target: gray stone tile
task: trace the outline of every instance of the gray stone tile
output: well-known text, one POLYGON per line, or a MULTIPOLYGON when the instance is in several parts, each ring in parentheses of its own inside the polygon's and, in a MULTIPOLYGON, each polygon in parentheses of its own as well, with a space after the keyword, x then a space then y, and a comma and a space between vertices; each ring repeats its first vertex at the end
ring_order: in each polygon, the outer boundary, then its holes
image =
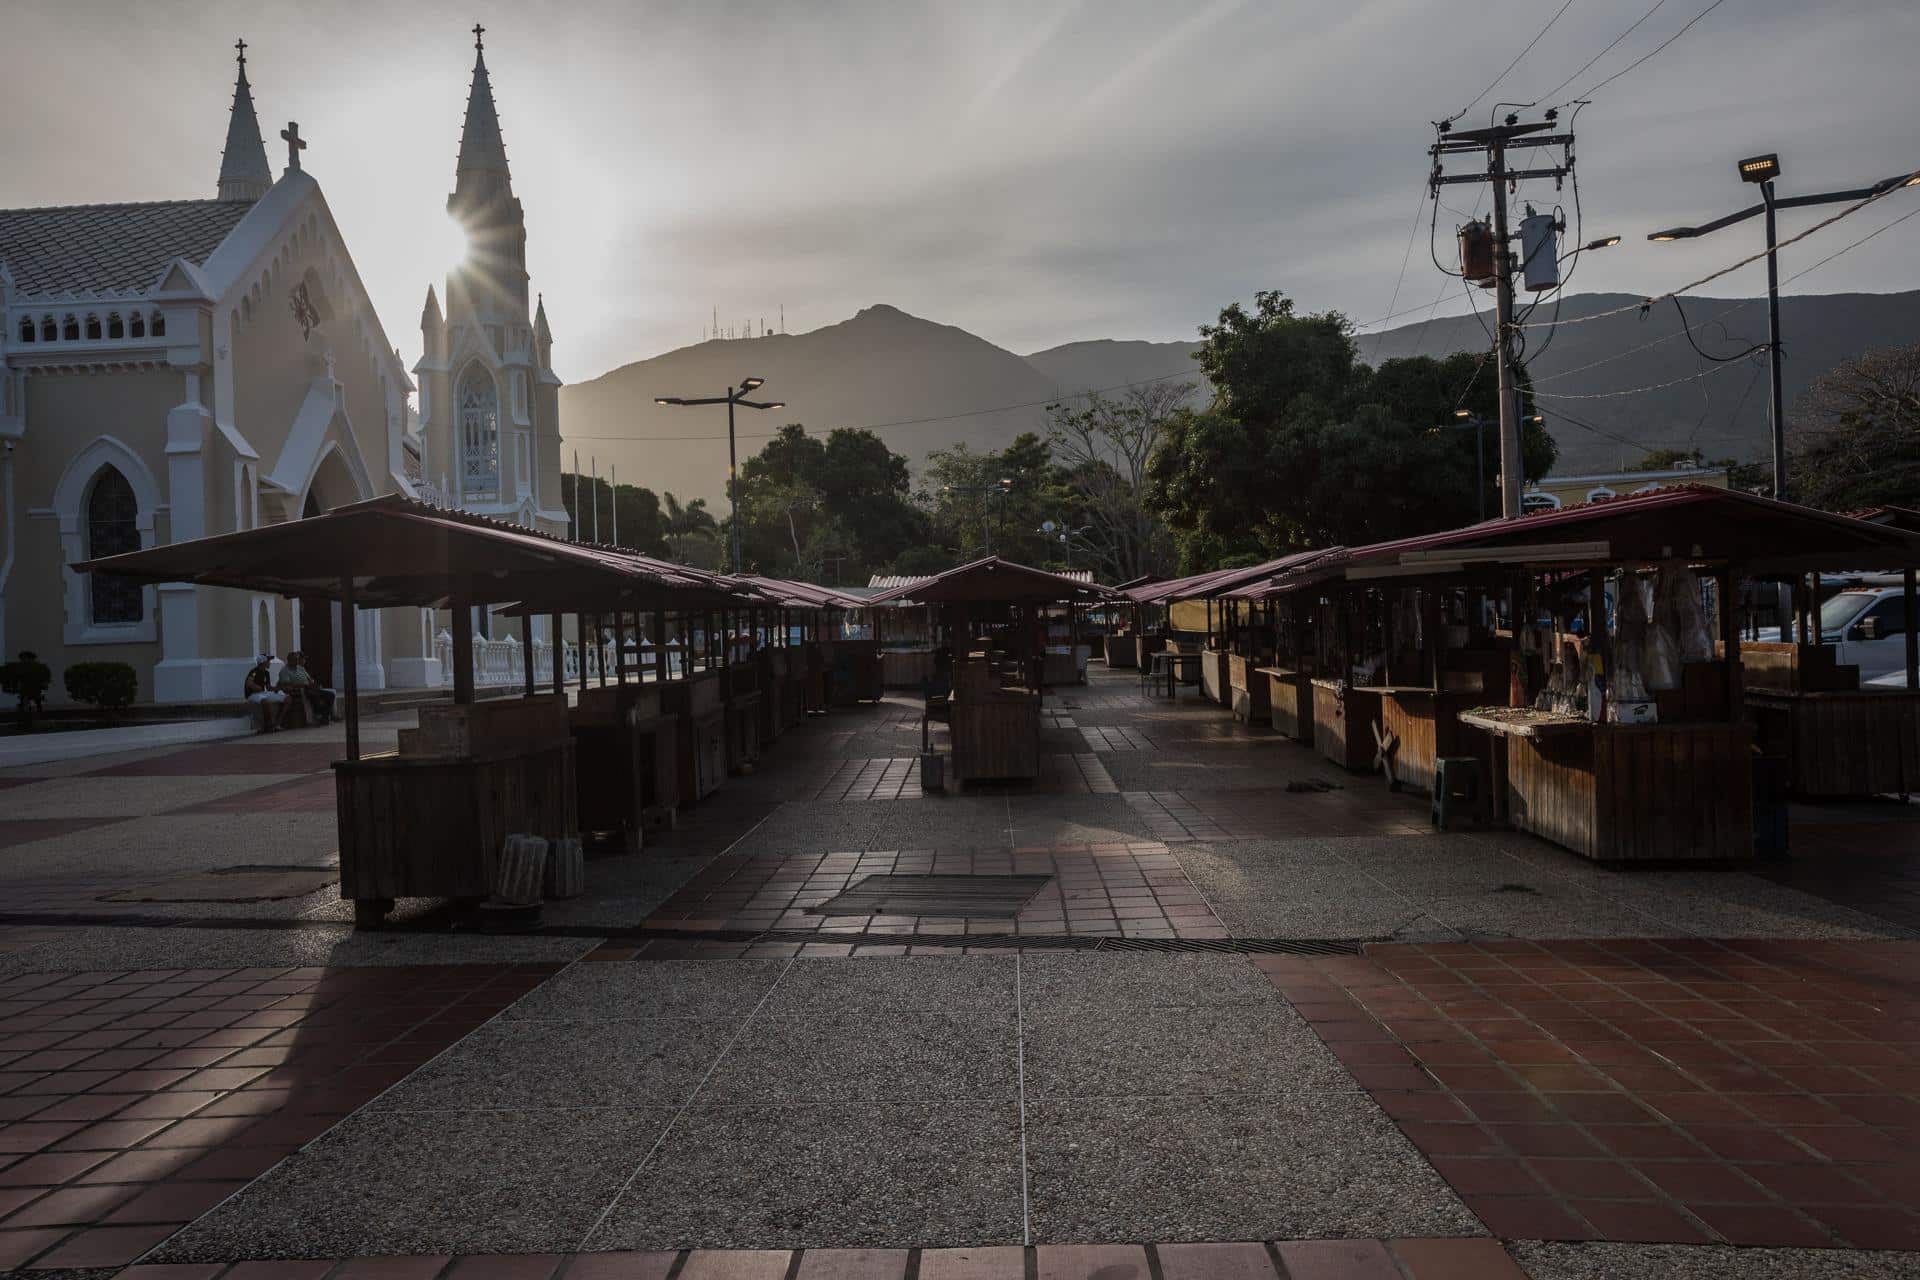
POLYGON ((1151 838, 1150 829, 1144 818, 1121 795, 1063 795, 1055 796, 1015 796, 1008 799, 1014 846, 1038 846, 1142 840, 1151 838))
POLYGON ((1022 1243, 1019 1112, 1011 1103, 983 1105, 899 1104, 840 1106, 694 1108, 684 1116, 587 1244, 592 1250, 674 1248, 892 1247, 1022 1243))
POLYGON ((579 1107, 678 1107, 692 1094, 739 1028, 737 1019, 704 1019, 557 1021, 497 1020, 484 1026, 383 1095, 372 1105, 380 1110, 456 1110, 579 1107))
POLYGON ((22 952, 0 956, 0 972, 98 971, 119 969, 331 966, 336 967, 559 962, 573 960, 598 944, 592 939, 409 933, 358 933, 345 923, 337 927, 289 929, 226 929, 91 927, 62 930, 58 937, 22 952))
POLYGON ((694 960, 577 965, 562 972, 508 1008, 502 1016, 510 1020, 635 1020, 737 1017, 750 1013, 776 981, 789 962, 781 960, 694 960))
POLYGON ((214 776, 198 775, 79 777, 53 778, 7 789, 7 815, 13 819, 155 815, 186 806, 227 797, 260 788, 274 788, 304 776, 298 774, 235 774, 214 776))
POLYGON ((597 1109, 593 1110, 405 1113, 365 1112, 353 1116, 165 1243, 151 1261, 183 1262, 262 1258, 319 1258, 396 1254, 543 1253, 576 1249, 674 1114, 665 1110, 597 1109))
POLYGON ((1331 1092, 1282 1096, 1030 1101, 1026 1113, 1033 1235, 1041 1242, 1182 1241, 1461 1235, 1485 1234, 1483 1227, 1364 1092, 1331 1092))
POLYGON ((1042 1014, 1055 1009, 1081 1007, 1096 1009, 1238 1005, 1270 1007, 1284 1003, 1271 984, 1245 957, 1231 955, 1103 954, 1024 955, 1019 959, 1022 1006, 1031 1014, 1042 1014))
POLYGON ((1058 1008, 1042 1013, 1029 1012, 1024 1021, 1024 1076, 1028 1099, 1072 1097, 1112 1098, 1350 1090, 1358 1088, 1351 1076, 1291 1008, 1282 1003, 1274 1006, 1058 1008))
POLYGON ((747 1104, 876 1101, 1018 1101, 1018 1049, 1015 1014, 1010 1001, 998 1010, 953 1012, 869 1008, 802 1016, 758 1016, 726 1055, 699 1096, 703 1104, 747 1104))
POLYGON ((856 964, 834 959, 796 959, 767 1000, 764 1011, 770 1015, 822 1014, 838 1010, 873 1009, 1004 1010, 1011 1017, 1015 999, 1015 960, 1010 956, 909 956, 861 958, 856 964))

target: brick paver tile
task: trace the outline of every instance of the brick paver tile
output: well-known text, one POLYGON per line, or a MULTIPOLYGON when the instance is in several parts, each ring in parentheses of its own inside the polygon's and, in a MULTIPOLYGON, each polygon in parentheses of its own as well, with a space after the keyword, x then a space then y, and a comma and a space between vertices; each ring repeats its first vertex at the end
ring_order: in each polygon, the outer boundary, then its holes
POLYGON ((1682 1212, 1652 1200, 1571 1200, 1568 1204, 1595 1227, 1606 1240, 1651 1243, 1710 1243, 1714 1237, 1682 1212))
POLYGON ((44 1228, 31 1230, 10 1230, 0 1229, 0 1271, 24 1265, 27 1261, 61 1240, 67 1232, 67 1228, 44 1228))
POLYGON ((1401 1273, 1382 1243, 1374 1240, 1315 1240, 1307 1241, 1277 1242, 1276 1248, 1292 1280, 1401 1280, 1401 1273))
POLYGON ((1584 1240, 1596 1238, 1595 1230, 1557 1200, 1543 1196, 1539 1197, 1461 1197, 1469 1207, 1495 1236, 1511 1239, 1584 1240))
POLYGON ((921 1252, 919 1280, 1022 1280, 1025 1275, 1025 1250, 1017 1246, 928 1249, 921 1252))
POLYGON ((176 1225, 161 1226, 126 1226, 92 1227, 76 1232, 36 1261, 39 1268, 101 1268, 126 1265, 136 1260, 176 1230, 176 1225))
POLYGON ((240 1262, 225 1273, 220 1280, 323 1280, 336 1264, 331 1260, 277 1260, 240 1262))
POLYGON ((139 1264, 120 1271, 114 1280, 212 1280, 220 1274, 225 1264, 139 1264))
POLYGON ((557 1254, 533 1255, 477 1255, 458 1258, 445 1274, 448 1280, 551 1280, 564 1258, 557 1254))
POLYGON ((1525 1274, 1496 1239, 1471 1239, 1424 1238, 1393 1240, 1391 1245, 1412 1280, 1525 1280, 1525 1274))
POLYGON ((1830 1230, 1781 1204, 1704 1204, 1688 1203, 1687 1208, 1730 1244, 1761 1247, 1831 1247, 1835 1243, 1830 1230))
POLYGON ((1037 1280, 1148 1280, 1149 1264, 1145 1249, 1139 1246, 1105 1245, 1052 1245, 1037 1248, 1037 1280))
POLYGON ((690 1252, 678 1280, 784 1280, 791 1263, 790 1251, 750 1250, 702 1250, 690 1252))
POLYGON ((1164 1280, 1275 1280, 1276 1272, 1264 1246, 1259 1244, 1165 1244, 1156 1247, 1164 1280))
POLYGON ((563 1280, 665 1280, 679 1255, 674 1251, 645 1251, 641 1252, 609 1252, 576 1255, 563 1273, 563 1280))
POLYGON ((1865 1249, 1920 1250, 1920 1216, 1906 1209, 1892 1206, 1821 1206, 1806 1209, 1809 1216, 1830 1226, 1855 1247, 1865 1249))
POLYGON ((796 1280, 904 1280, 911 1254, 906 1249, 808 1249, 803 1253, 796 1280))
POLYGON ((435 1280, 451 1260, 444 1256, 380 1256, 355 1259, 343 1262, 330 1280, 435 1280))

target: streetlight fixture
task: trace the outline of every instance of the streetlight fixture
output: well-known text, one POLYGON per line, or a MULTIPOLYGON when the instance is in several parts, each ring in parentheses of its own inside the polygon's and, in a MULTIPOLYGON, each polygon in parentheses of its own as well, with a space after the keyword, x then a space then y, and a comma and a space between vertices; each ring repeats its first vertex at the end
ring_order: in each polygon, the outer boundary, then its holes
POLYGON ((737 387, 730 386, 724 396, 700 398, 670 397, 655 397, 655 404, 663 406, 701 406, 725 403, 728 411, 729 478, 730 523, 731 527, 730 550, 731 571, 737 575, 741 570, 740 528, 737 516, 737 460, 734 411, 736 405, 759 410, 786 408, 784 401, 756 402, 744 398, 745 394, 764 385, 764 379, 756 377, 741 379, 737 387))
POLYGON ((1067 569, 1070 573, 1072 569, 1071 554, 1073 537, 1084 533, 1092 528, 1092 524, 1077 527, 1058 525, 1050 519, 1044 521, 1037 532, 1050 537, 1057 537, 1065 551, 1067 569))
POLYGON ((1699 237, 1764 213, 1767 254, 1769 330, 1768 350, 1771 372, 1771 437, 1774 498, 1786 499, 1787 488, 1779 316, 1776 210, 1873 199, 1899 187, 1920 185, 1920 173, 1911 172, 1882 180, 1867 187, 1777 199, 1773 184, 1783 170, 1777 153, 1741 159, 1736 165, 1740 180, 1761 186, 1762 203, 1698 226, 1680 226, 1649 233, 1649 241, 1668 242, 1699 237))
MULTIPOLYGON (((1484 464, 1484 428, 1490 425, 1498 426, 1497 422, 1490 422, 1470 410, 1457 408, 1452 415, 1457 421, 1432 428, 1430 433, 1438 433, 1443 427, 1456 428, 1471 428, 1475 431, 1477 504, 1479 521, 1485 522, 1487 518, 1484 464)), ((1521 426, 1544 423, 1543 415, 1536 413, 1521 417, 1521 426)))

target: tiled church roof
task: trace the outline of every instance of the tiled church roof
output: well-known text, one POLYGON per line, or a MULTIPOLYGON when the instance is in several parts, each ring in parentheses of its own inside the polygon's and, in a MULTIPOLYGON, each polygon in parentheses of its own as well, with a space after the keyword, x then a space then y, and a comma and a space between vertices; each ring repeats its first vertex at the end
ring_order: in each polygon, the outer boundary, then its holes
POLYGON ((141 292, 154 284, 166 264, 177 257, 203 264, 253 205, 250 201, 183 200, 0 210, 0 260, 10 268, 16 292, 27 295, 141 292))

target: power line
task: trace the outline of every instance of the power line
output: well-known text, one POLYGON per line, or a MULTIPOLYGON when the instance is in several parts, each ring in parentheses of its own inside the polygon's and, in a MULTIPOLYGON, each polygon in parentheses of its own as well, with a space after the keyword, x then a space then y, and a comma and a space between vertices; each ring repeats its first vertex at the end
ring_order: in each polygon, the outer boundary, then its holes
MULTIPOLYGON (((1782 249, 1807 238, 1897 191, 1920 182, 1920 169, 1900 181, 1863 199, 1797 234, 1700 278, 1661 294, 1636 303, 1558 322, 1570 325, 1589 322, 1630 311, 1644 311, 1661 302, 1687 292, 1778 252, 1782 249)), ((1548 327, 1542 324, 1521 326, 1531 328, 1548 327)))
POLYGON ((1920 208, 1916 208, 1832 253, 1782 281, 1783 286, 1828 263, 1877 236, 1883 232, 1920 214, 1920 208))
POLYGON ((1456 113, 1448 118, 1449 123, 1462 117, 1494 90, 1519 63, 1538 43, 1573 4, 1575 0, 1566 0, 1540 30, 1500 73, 1468 103, 1456 113))
POLYGON ((1626 444, 1648 453, 1655 452, 1656 447, 1584 421, 1558 409, 1550 411, 1556 419, 1563 420, 1570 424, 1619 443, 1626 444))
POLYGON ((1695 25, 1723 4, 1726 0, 1714 0, 1665 41, 1621 70, 1576 95, 1580 99, 1590 99, 1599 91, 1643 64, 1670 46, 1695 25))
POLYGON ((1589 400, 1614 398, 1662 389, 1694 381, 1724 372, 1732 366, 1728 364, 1714 364, 1701 371, 1664 382, 1637 387, 1610 391, 1590 393, 1554 393, 1535 390, 1532 394, 1537 397, 1554 400, 1589 400))
POLYGON ((1617 36, 1604 48, 1559 84, 1539 96, 1529 106, 1550 99, 1620 45, 1626 38, 1664 5, 1667 0, 1656 0, 1652 7, 1617 36))
MULTIPOLYGON (((1054 396, 1041 400, 934 416, 832 428, 836 430, 863 430, 872 431, 958 420, 1057 404, 1065 401, 1082 399, 1184 377, 1202 372, 1197 365, 1181 371, 1090 390, 1054 396)), ((726 435, 652 436, 606 436, 562 434, 568 441, 609 441, 630 443, 720 441, 727 439, 726 435)), ((780 432, 765 433, 738 433, 735 439, 772 439, 780 432)))

